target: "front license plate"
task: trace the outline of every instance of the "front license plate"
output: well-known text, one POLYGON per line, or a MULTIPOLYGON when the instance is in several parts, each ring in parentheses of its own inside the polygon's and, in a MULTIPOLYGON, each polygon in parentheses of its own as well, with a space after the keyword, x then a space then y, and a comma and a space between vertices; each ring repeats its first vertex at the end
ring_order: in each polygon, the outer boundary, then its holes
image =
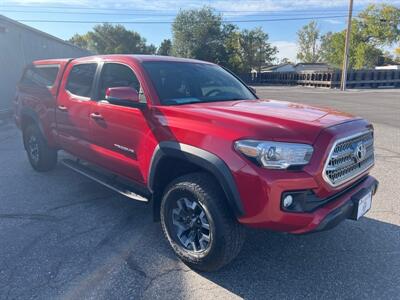
POLYGON ((361 218, 363 216, 370 210, 372 201, 372 192, 370 192, 364 196, 360 199, 358 203, 357 216, 357 220, 361 218))

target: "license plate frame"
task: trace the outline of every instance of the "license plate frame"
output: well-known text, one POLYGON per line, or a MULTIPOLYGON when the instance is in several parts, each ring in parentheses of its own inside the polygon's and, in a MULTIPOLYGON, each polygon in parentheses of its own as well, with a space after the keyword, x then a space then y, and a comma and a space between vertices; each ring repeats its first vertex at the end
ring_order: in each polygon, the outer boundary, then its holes
POLYGON ((372 204, 372 190, 370 190, 360 196, 353 198, 354 206, 353 215, 352 219, 357 220, 358 220, 364 216, 371 208, 372 204))

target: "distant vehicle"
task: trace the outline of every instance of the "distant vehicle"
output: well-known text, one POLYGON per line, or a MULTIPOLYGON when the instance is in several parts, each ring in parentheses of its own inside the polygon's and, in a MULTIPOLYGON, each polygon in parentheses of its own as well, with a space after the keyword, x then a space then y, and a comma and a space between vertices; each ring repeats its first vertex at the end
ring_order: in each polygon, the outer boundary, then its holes
POLYGON ((58 150, 65 150, 73 158, 62 160, 65 165, 129 198, 151 203, 155 220, 160 220, 165 235, 174 251, 186 264, 195 269, 209 271, 217 270, 235 258, 241 249, 245 235, 244 226, 255 227, 296 234, 308 233, 330 229, 346 218, 357 220, 370 209, 372 198, 379 184, 368 172, 374 164, 374 133, 372 125, 366 120, 332 110, 279 101, 259 99, 252 88, 248 87, 230 72, 212 63, 193 60, 158 56, 108 55, 82 58, 37 61, 27 67, 18 86, 15 102, 15 120, 23 134, 23 141, 32 167, 38 171, 47 171, 56 167, 58 150))

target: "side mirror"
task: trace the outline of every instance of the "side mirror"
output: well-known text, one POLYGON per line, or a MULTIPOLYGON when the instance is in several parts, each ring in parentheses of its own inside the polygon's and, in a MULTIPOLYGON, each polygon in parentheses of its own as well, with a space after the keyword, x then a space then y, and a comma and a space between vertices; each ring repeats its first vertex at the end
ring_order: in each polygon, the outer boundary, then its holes
POLYGON ((106 89, 105 98, 109 103, 117 105, 132 107, 139 108, 144 106, 146 104, 140 102, 138 93, 134 88, 130 87, 111 87, 113 88, 108 88, 106 89))

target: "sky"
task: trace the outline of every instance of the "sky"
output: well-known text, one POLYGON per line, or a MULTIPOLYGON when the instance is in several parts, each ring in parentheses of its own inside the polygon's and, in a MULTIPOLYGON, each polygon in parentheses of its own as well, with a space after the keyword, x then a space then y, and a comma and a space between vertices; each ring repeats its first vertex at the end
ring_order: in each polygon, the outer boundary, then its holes
MULTIPOLYGON (((170 23, 179 10, 183 9, 200 8, 205 5, 213 8, 223 16, 223 20, 237 25, 242 29, 249 29, 260 26, 269 34, 269 40, 279 49, 278 59, 288 58, 292 61, 296 61, 296 32, 304 25, 313 19, 317 20, 322 33, 330 31, 339 31, 345 28, 349 0, 190 0, 100 0, 94 1, 80 0, 0 0, 0 14, 19 21, 25 24, 63 39, 67 40, 76 33, 83 34, 90 30, 95 24, 103 22, 120 22, 128 29, 137 31, 151 43, 158 46, 163 39, 172 38, 171 27, 170 23), (83 23, 58 23, 40 22, 38 21, 79 21, 83 23), (157 21, 162 23, 145 23, 157 21), (123 23, 124 22, 140 22, 138 23, 123 23)), ((354 14, 356 15, 369 4, 389 3, 396 6, 400 6, 400 0, 375 1, 371 0, 354 0, 354 14)))

